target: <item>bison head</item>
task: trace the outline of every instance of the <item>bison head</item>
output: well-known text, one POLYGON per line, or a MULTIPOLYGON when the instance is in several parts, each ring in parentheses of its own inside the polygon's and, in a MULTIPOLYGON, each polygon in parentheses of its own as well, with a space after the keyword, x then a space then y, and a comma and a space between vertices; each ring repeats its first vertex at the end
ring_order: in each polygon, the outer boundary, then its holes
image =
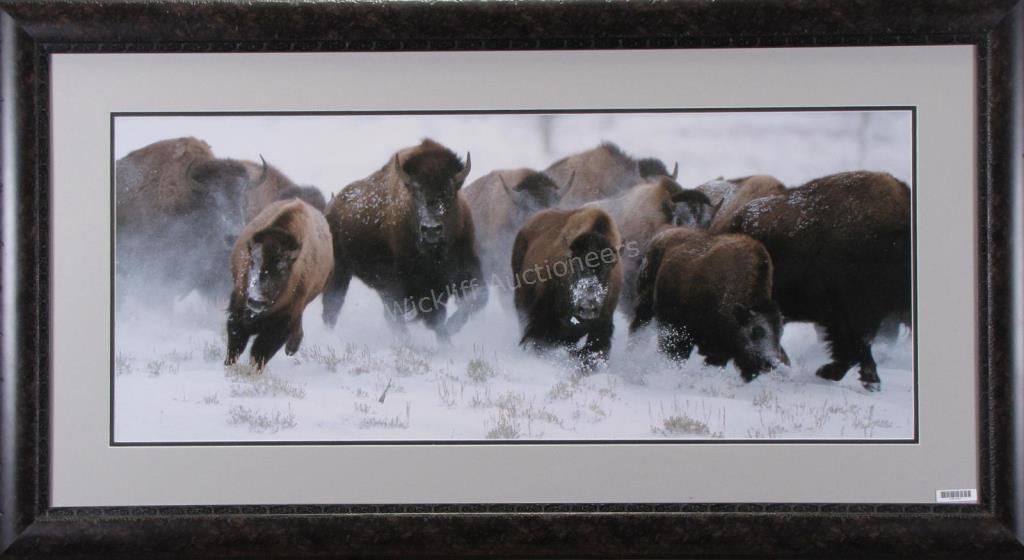
MULTIPOLYGON (((510 199, 514 204, 520 218, 519 222, 525 221, 528 216, 545 209, 552 207, 557 203, 559 190, 557 185, 546 175, 542 173, 531 173, 513 186, 509 186, 499 172, 498 178, 510 199)), ((574 171, 568 183, 570 186, 575 176, 574 171)))
POLYGON ((774 302, 770 301, 751 307, 735 304, 732 314, 738 325, 736 363, 745 381, 750 381, 762 373, 777 368, 780 364, 789 365, 789 358, 780 343, 782 332, 782 321, 778 305, 774 302))
POLYGON ((413 215, 411 220, 412 234, 419 252, 435 260, 443 260, 446 256, 449 245, 461 220, 458 193, 472 166, 469 153, 464 164, 453 152, 432 140, 425 140, 420 145, 412 149, 395 155, 392 164, 394 172, 408 193, 412 202, 413 215))
POLYGON ((713 206, 709 198, 703 192, 692 190, 682 190, 663 202, 663 209, 667 218, 672 225, 700 229, 708 229, 718 209, 721 205, 713 206))
POLYGON ((301 249, 301 244, 294 236, 282 229, 272 227, 260 231, 253 235, 248 246, 250 260, 246 278, 246 301, 245 306, 247 314, 250 318, 257 318, 274 306, 288 282, 292 266, 296 260, 301 249))
MULTIPOLYGON (((245 225, 247 200, 246 193, 250 186, 248 173, 243 164, 234 160, 214 159, 190 164, 186 172, 193 190, 194 213, 201 223, 202 231, 196 232, 209 239, 222 239, 229 248, 245 225)), ((261 183, 265 177, 267 168, 264 160, 262 174, 255 184, 261 183)))
POLYGON ((612 245, 606 236, 589 231, 577 237, 570 245, 570 262, 568 283, 571 320, 582 323, 593 320, 600 316, 612 286, 613 273, 619 257, 618 251, 612 245))

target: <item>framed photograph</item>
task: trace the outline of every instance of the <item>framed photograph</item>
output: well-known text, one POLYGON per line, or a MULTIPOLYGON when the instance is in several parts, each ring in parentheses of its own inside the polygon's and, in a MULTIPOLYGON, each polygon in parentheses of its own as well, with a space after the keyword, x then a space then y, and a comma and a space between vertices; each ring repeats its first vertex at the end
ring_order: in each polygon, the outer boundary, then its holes
POLYGON ((0 5, 3 205, 3 373, 0 388, 0 551, 11 556, 288 557, 416 556, 801 557, 837 556, 1022 557, 1021 262, 1024 9, 1020 1, 980 2, 970 7, 909 2, 895 10, 880 3, 682 4, 203 5, 180 11, 169 4, 0 5))

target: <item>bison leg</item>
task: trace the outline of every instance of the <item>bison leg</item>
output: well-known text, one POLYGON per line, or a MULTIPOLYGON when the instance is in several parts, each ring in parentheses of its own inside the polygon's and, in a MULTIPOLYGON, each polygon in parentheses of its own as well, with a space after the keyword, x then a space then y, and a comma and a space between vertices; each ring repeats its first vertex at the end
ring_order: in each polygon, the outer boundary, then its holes
POLYGON ((685 328, 671 325, 660 325, 658 331, 658 349, 672 359, 678 361, 682 361, 687 360, 690 356, 694 347, 694 342, 687 332, 685 328))
POLYGON ((446 333, 453 334, 459 331, 465 324, 471 315, 485 307, 488 299, 488 289, 486 284, 478 281, 469 281, 463 283, 462 287, 456 291, 456 295, 458 307, 456 311, 447 321, 445 327, 446 333))
POLYGON ((581 368, 588 371, 593 369, 602 363, 607 362, 611 346, 613 331, 613 322, 609 320, 596 325, 588 332, 586 340, 583 346, 574 352, 575 358, 579 361, 581 368))
POLYGON ((448 325, 451 321, 446 322, 447 307, 442 303, 438 304, 420 315, 425 325, 435 333, 439 344, 446 345, 450 344, 450 333, 448 325))
POLYGON ((330 328, 334 327, 336 323, 345 299, 350 282, 352 277, 350 273, 339 266, 333 272, 331 279, 325 287, 323 293, 323 308, 322 315, 324 323, 330 328))
POLYGON ((232 365, 236 362, 238 357, 244 350, 248 342, 250 335, 237 315, 233 313, 229 313, 227 324, 227 332, 228 340, 225 365, 232 365))
POLYGON ((268 362, 285 343, 289 336, 290 332, 287 321, 280 321, 267 326, 259 333, 255 339, 250 354, 250 361, 257 369, 262 370, 268 362))
POLYGON ((408 331, 403 311, 405 308, 403 304, 400 300, 390 298, 381 293, 380 297, 385 309, 384 315, 387 324, 393 335, 401 341, 406 341, 409 337, 408 331))
POLYGON ((290 356, 295 354, 298 350, 303 338, 303 329, 301 319, 301 315, 296 322, 294 320, 290 329, 290 333, 285 346, 285 353, 290 356))
POLYGON ((859 363, 861 367, 860 378, 866 389, 870 391, 877 391, 880 387, 875 364, 871 353, 869 341, 871 337, 860 334, 843 325, 825 325, 826 338, 830 345, 830 351, 833 361, 823 366, 817 370, 816 375, 822 378, 835 381, 841 380, 850 368, 859 363))
POLYGON ((880 378, 877 373, 877 367, 871 352, 870 339, 866 337, 861 344, 859 377, 862 384, 865 389, 870 392, 876 392, 881 390, 880 378))

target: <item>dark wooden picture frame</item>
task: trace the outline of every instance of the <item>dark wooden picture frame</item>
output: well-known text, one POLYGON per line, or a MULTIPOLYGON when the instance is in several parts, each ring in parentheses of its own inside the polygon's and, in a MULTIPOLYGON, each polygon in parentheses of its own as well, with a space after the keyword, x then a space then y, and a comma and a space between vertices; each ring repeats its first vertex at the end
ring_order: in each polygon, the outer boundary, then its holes
POLYGON ((0 137, 2 176, 2 369, 0 373, 0 554, 12 557, 124 557, 135 558, 424 556, 585 557, 1024 557, 1024 382, 1024 333, 1019 322, 1024 296, 1024 193, 1022 187, 1024 111, 1024 0, 821 0, 694 1, 656 4, 543 3, 234 5, 215 2, 127 4, 115 2, 35 3, 0 0, 0 137), (974 44, 977 58, 977 236, 979 492, 978 505, 767 503, 326 505, 59 508, 50 507, 50 155, 49 56, 55 53, 358 51, 719 48, 974 44))

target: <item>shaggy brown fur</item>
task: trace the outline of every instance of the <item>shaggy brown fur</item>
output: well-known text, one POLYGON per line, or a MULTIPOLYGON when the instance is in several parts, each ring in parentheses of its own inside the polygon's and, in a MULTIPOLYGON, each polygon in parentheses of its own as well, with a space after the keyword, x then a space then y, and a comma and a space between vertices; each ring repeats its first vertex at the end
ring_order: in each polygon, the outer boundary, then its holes
POLYGON ((250 185, 243 163, 232 160, 215 159, 209 145, 195 138, 180 138, 157 142, 132 152, 117 161, 115 168, 116 263, 120 279, 131 283, 138 282, 153 299, 171 299, 154 295, 154 286, 167 288, 170 296, 182 295, 196 288, 208 296, 224 296, 231 281, 226 273, 231 244, 245 225, 245 194, 250 185))
POLYGON ((298 349, 303 336, 302 315, 306 306, 322 292, 329 280, 334 264, 330 230, 322 214, 300 199, 272 202, 246 226, 233 248, 231 263, 233 286, 227 321, 228 344, 226 364, 231 365, 244 350, 251 335, 256 337, 250 354, 252 363, 261 369, 284 344, 286 354, 293 355, 298 349))
POLYGON ((636 277, 648 243, 662 227, 674 225, 684 225, 679 221, 691 221, 695 206, 698 212, 709 216, 712 211, 709 200, 701 192, 685 189, 668 177, 661 177, 655 180, 635 186, 618 197, 590 203, 585 206, 602 208, 612 217, 622 236, 623 290, 619 302, 619 309, 631 317, 636 299, 636 277))
POLYGON ((622 268, 617 254, 622 240, 615 223, 608 214, 597 208, 582 208, 575 210, 546 210, 537 214, 522 227, 514 243, 511 264, 516 280, 515 301, 523 333, 521 343, 538 347, 565 346, 573 348, 583 367, 588 369, 608 358, 613 330, 613 317, 622 284, 622 268), (590 312, 581 319, 580 306, 576 304, 580 295, 590 297, 600 308, 589 307, 590 312), (588 338, 580 350, 574 347, 584 335, 588 338))
POLYGON ((747 382, 779 363, 789 363, 779 345, 782 328, 778 307, 771 301, 772 264, 767 251, 762 244, 743 234, 717 235, 694 229, 677 227, 664 229, 650 242, 638 280, 638 303, 631 327, 633 332, 655 319, 659 322, 659 348, 676 359, 687 359, 695 345, 710 365, 723 365, 733 359, 747 382))
POLYGON ((487 292, 474 246, 474 228, 470 209, 459 191, 469 170, 469 157, 465 163, 444 146, 428 139, 418 145, 404 149, 391 156, 386 164, 370 176, 349 185, 331 199, 325 212, 334 240, 335 262, 334 280, 325 293, 323 318, 328 325, 334 325, 344 301, 350 279, 354 275, 378 292, 384 302, 391 325, 400 330, 405 328, 404 316, 413 313, 444 341, 486 303, 487 292), (447 317, 446 303, 451 296, 459 299, 459 308, 451 317, 447 317))
POLYGON ((709 229, 716 233, 724 231, 728 228, 734 216, 748 203, 757 199, 784 193, 787 189, 777 178, 767 175, 756 175, 727 181, 716 181, 696 187, 708 196, 712 203, 720 205, 709 229), (729 188, 724 189, 720 186, 728 184, 729 188))
POLYGON ((530 216, 557 203, 558 187, 544 174, 525 168, 493 171, 481 177, 463 189, 463 194, 471 210, 476 230, 476 237, 485 278, 492 284, 501 283, 509 287, 512 274, 509 265, 514 237, 520 228, 530 216))
POLYGON ((879 390, 880 382, 870 346, 883 319, 894 314, 908 314, 911 307, 911 194, 908 186, 887 173, 860 171, 827 176, 781 194, 753 201, 742 208, 732 220, 729 230, 751 235, 767 247, 775 265, 774 296, 787 320, 815 322, 824 327, 834 361, 821 367, 816 374, 827 379, 840 380, 852 366, 860 364, 860 380, 868 390, 879 390))
POLYGON ((575 208, 585 203, 615 196, 635 185, 644 182, 646 178, 653 179, 659 176, 670 176, 675 179, 675 171, 671 176, 662 162, 655 159, 636 160, 626 154, 617 145, 606 142, 597 147, 562 159, 548 167, 545 173, 553 179, 560 189, 560 208, 575 208))
POLYGON ((134 151, 117 161, 115 175, 117 224, 119 228, 142 224, 171 215, 185 213, 193 208, 195 196, 193 184, 186 172, 191 166, 215 159, 212 151, 207 142, 191 137, 159 141, 134 151))

